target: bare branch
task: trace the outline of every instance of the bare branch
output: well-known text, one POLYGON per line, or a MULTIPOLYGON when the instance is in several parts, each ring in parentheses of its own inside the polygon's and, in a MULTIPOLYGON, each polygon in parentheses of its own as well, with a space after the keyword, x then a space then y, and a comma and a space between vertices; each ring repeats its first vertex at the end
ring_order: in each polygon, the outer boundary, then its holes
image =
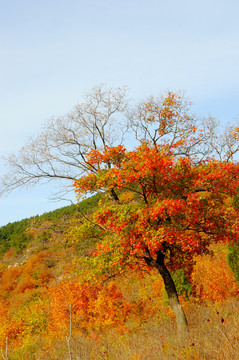
POLYGON ((106 89, 103 87, 96 87, 90 92, 86 94, 83 102, 75 107, 73 111, 65 116, 56 119, 52 118, 44 124, 42 132, 38 136, 32 137, 24 147, 22 147, 17 155, 13 154, 8 156, 5 160, 10 171, 1 179, 0 194, 7 193, 17 188, 24 187, 42 182, 57 181, 63 186, 72 186, 75 180, 83 175, 91 172, 96 173, 99 169, 88 162, 87 156, 92 149, 105 150, 107 146, 111 146, 118 143, 124 138, 125 130, 127 127, 127 119, 125 115, 128 104, 126 88, 106 89))

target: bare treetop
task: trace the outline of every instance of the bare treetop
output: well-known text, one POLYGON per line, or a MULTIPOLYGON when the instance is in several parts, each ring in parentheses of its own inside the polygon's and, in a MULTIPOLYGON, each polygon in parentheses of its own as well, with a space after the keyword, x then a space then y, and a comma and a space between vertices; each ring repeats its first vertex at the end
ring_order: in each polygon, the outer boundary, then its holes
POLYGON ((3 177, 1 185, 1 193, 8 192, 20 187, 44 181, 58 180, 66 183, 65 180, 70 180, 71 184, 78 178, 86 172, 93 171, 97 171, 87 161, 87 155, 91 149, 97 149, 101 150, 123 141, 125 132, 127 129, 127 120, 126 115, 128 103, 127 96, 127 88, 122 88, 106 89, 103 87, 95 87, 92 91, 85 94, 83 102, 75 107, 71 113, 59 118, 52 118, 43 125, 43 130, 39 135, 32 137, 26 145, 19 150, 18 154, 11 154, 5 159, 10 171, 3 177))

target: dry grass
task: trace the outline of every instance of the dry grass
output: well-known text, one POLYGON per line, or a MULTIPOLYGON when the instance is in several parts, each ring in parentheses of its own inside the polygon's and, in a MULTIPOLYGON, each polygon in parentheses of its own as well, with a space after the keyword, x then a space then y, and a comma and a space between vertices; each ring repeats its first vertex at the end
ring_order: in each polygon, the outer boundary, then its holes
MULTIPOLYGON (((239 359, 239 299, 234 298, 223 304, 208 304, 190 303, 186 304, 185 308, 189 321, 189 332, 184 345, 179 345, 177 341, 174 319, 166 313, 161 313, 159 317, 155 317, 146 323, 139 325, 132 322, 128 324, 129 330, 121 334, 112 329, 100 335, 94 339, 73 336, 71 342, 72 360, 234 360, 239 359)), ((27 359, 46 360, 70 360, 65 339, 53 342, 50 350, 46 355, 40 354, 36 357, 30 357, 27 359)))

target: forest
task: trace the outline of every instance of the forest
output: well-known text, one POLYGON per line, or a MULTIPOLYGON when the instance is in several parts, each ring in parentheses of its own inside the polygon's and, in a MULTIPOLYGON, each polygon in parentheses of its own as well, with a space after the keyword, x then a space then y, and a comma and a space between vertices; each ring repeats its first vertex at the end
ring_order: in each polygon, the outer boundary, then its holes
POLYGON ((55 196, 63 199, 73 189, 77 200, 75 204, 41 215, 0 227, 0 346, 2 359, 62 360, 91 359, 234 360, 239 352, 239 166, 238 162, 239 140, 239 126, 235 124, 222 128, 213 117, 200 118, 190 112, 191 104, 182 92, 169 92, 159 97, 150 97, 138 104, 129 104, 126 89, 107 89, 98 87, 86 94, 85 101, 64 117, 48 121, 39 135, 31 139, 28 144, 7 159, 10 171, 2 178, 1 187, 3 193, 42 181, 61 181, 61 189, 55 196))

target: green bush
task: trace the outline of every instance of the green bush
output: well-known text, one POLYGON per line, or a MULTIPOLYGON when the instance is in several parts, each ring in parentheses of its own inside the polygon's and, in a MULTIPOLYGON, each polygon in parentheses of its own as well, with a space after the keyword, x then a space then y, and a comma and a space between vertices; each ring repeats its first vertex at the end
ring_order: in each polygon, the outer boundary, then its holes
POLYGON ((233 245, 228 247, 228 251, 227 260, 229 265, 231 269, 234 274, 236 280, 239 285, 239 245, 237 244, 233 245))
POLYGON ((25 219, 17 222, 11 223, 10 223, 0 228, 0 256, 2 256, 11 248, 15 248, 16 252, 18 252, 22 251, 25 246, 27 245, 30 240, 30 239, 26 234, 26 228, 28 227, 29 223, 29 219, 25 219))

